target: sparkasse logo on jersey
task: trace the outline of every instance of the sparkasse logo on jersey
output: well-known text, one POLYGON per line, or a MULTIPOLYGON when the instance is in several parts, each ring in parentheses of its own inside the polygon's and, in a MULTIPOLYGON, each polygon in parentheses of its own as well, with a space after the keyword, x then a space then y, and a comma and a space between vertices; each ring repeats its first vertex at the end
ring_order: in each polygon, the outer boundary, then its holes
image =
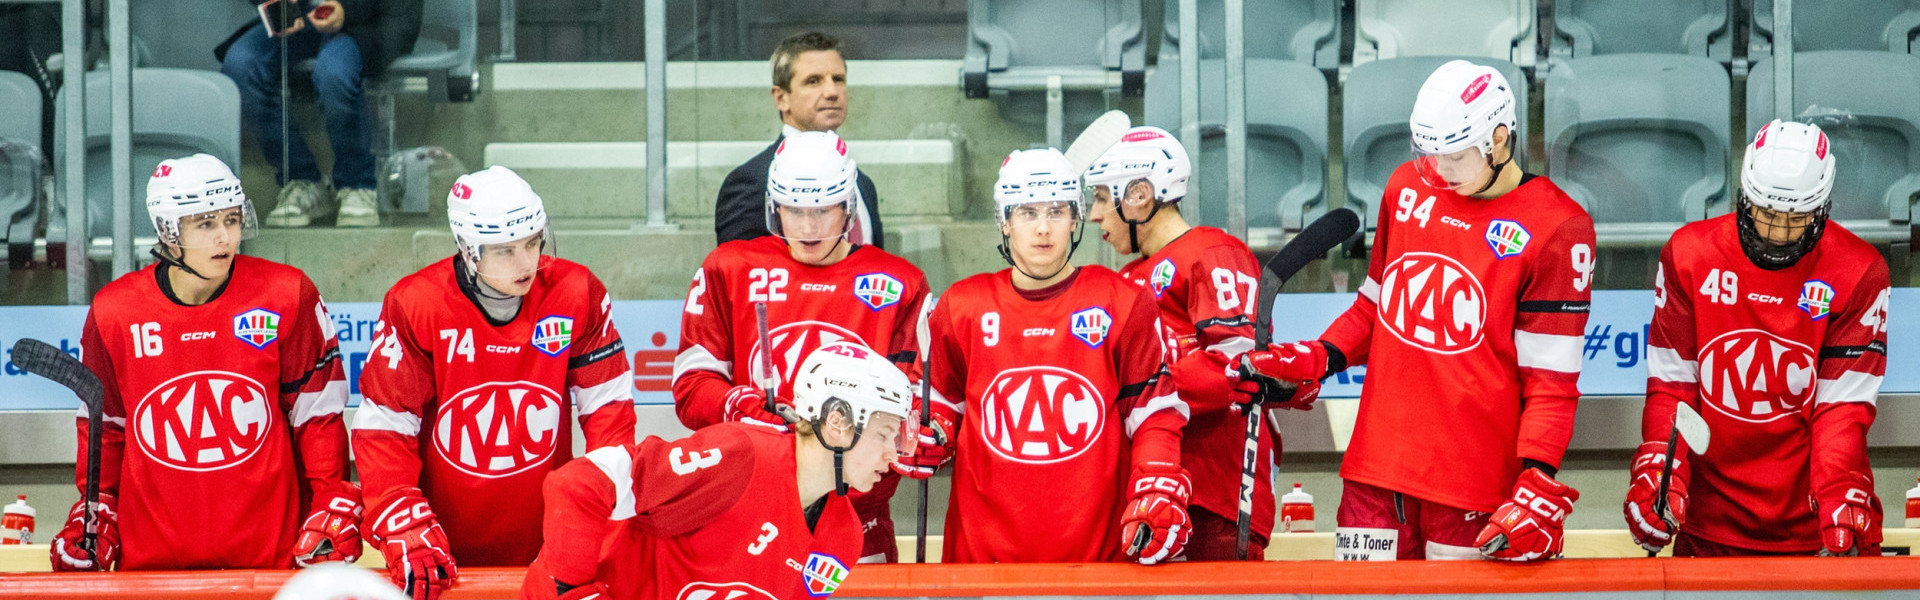
POLYGON ((1811 280, 1804 283, 1801 295, 1797 303, 1798 307, 1809 315, 1811 320, 1818 321, 1829 315, 1830 306, 1835 294, 1834 289, 1828 284, 1819 280, 1811 280))
POLYGON ((1486 241, 1498 259, 1502 259, 1517 255, 1523 252, 1531 237, 1529 232, 1517 222, 1508 220, 1493 220, 1489 222, 1485 236, 1486 241))
POLYGON ((1101 437, 1107 416, 1100 390, 1082 375, 1058 367, 1035 366, 1009 369, 998 374, 983 390, 978 420, 969 415, 969 422, 977 421, 984 442, 996 454, 1008 460, 1029 464, 1048 464, 1072 459, 1093 446, 1101 437))
POLYGON ((254 308, 235 316, 233 320, 233 330, 235 337, 257 349, 261 349, 276 340, 280 315, 274 312, 258 308, 254 308))
POLYGON ((1474 274, 1452 258, 1441 254, 1409 251, 1397 259, 1384 270, 1377 304, 1379 320, 1386 329, 1403 342, 1428 351, 1446 354, 1456 354, 1476 347, 1482 341, 1486 312, 1486 294, 1474 274))
POLYGON ((570 317, 558 316, 550 316, 540 320, 535 324, 532 335, 531 344, 538 350, 551 357, 557 356, 570 346, 574 320, 570 317))
POLYGON ((1150 280, 1150 285, 1156 297, 1162 296, 1164 292, 1174 281, 1176 267, 1170 259, 1164 259, 1153 268, 1150 280))
POLYGON ((212 471, 231 467, 246 461, 263 446, 269 432, 273 430, 276 411, 264 385, 249 377, 227 371, 198 371, 177 376, 156 386, 135 406, 129 431, 143 453, 158 463, 177 469, 191 471, 212 471))
POLYGON ((1073 335, 1081 340, 1091 348, 1099 348, 1105 341, 1112 322, 1110 314, 1100 307, 1092 307, 1072 313, 1070 317, 1070 330, 1073 335))
POLYGON ((806 581, 808 594, 815 599, 833 594, 845 580, 849 572, 848 568, 838 559, 830 555, 819 553, 810 553, 803 576, 806 581))
POLYGON ((720 583, 694 582, 683 587, 676 597, 676 600, 776 600, 776 597, 750 584, 742 582, 720 583))
POLYGON ((457 393, 440 404, 436 413, 432 444, 447 463, 462 471, 479 477, 496 478, 512 475, 547 462, 554 452, 560 432, 561 397, 550 388, 528 381, 482 383, 457 393))
POLYGON ((1704 404, 1728 416, 1745 422, 1762 423, 1796 414, 1812 396, 1816 365, 1814 352, 1806 346, 1760 329, 1741 329, 1722 334, 1702 346, 1699 358, 1700 393, 1704 404))
POLYGON ((855 277, 853 294, 873 310, 877 311, 897 303, 904 292, 904 285, 897 279, 885 273, 874 273, 855 277))

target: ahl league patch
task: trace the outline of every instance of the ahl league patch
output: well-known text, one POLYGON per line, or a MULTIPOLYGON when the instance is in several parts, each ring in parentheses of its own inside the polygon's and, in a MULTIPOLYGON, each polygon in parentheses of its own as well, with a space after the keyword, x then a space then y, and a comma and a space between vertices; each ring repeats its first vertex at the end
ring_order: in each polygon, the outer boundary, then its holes
POLYGON ((849 570, 842 562, 832 556, 820 553, 810 553, 803 575, 809 595, 815 598, 825 597, 834 593, 847 577, 849 570))
POLYGON ((1515 221, 1503 220, 1494 220, 1489 222, 1485 235, 1485 240, 1499 260, 1521 254, 1530 240, 1530 234, 1525 228, 1515 221))
POLYGON ((1070 317, 1070 330, 1073 335, 1081 340, 1091 348, 1098 348, 1104 343, 1112 323, 1110 314, 1102 308, 1092 307, 1072 313, 1070 317))
POLYGON ((897 279, 884 273, 874 273, 859 276, 855 279, 853 289, 854 295, 873 310, 877 311, 898 302, 904 291, 904 285, 897 279))
POLYGON ((531 342, 532 346, 541 352, 551 357, 557 356, 571 345, 571 333, 574 320, 570 317, 558 316, 549 316, 538 321, 534 327, 531 342))
POLYGON ((276 340, 280 315, 274 312, 259 308, 255 308, 235 316, 233 322, 233 332, 237 338, 257 349, 261 349, 276 340))
POLYGON ((1149 283, 1156 297, 1163 295, 1164 291, 1173 283, 1176 272, 1176 267, 1170 259, 1164 259, 1155 266, 1151 274, 1149 283))
POLYGON ((1812 320, 1818 321, 1829 314, 1830 306, 1835 294, 1834 290, 1831 286, 1820 280, 1811 280, 1804 283, 1801 295, 1797 303, 1798 307, 1809 315, 1812 320))

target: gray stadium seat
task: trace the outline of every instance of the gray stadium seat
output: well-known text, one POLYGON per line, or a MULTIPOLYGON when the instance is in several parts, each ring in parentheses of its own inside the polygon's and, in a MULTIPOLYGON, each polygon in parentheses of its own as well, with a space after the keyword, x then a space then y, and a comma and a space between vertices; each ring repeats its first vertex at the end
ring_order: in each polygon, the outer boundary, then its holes
POLYGON ((1356 22, 1353 64, 1400 57, 1450 55, 1499 59, 1528 68, 1535 63, 1537 11, 1536 0, 1355 0, 1354 13, 1356 22))
POLYGON ((1144 92, 1146 36, 1142 22, 1141 0, 974 0, 968 3, 968 45, 962 63, 963 88, 968 98, 988 98, 989 91, 1014 88, 1034 89, 1032 84, 1054 74, 1063 77, 1066 89, 1103 89, 1117 87, 1126 95, 1136 96, 1144 92), (1119 76, 1119 86, 1107 85, 1115 73, 1119 76))
POLYGON ((1617 54, 1569 59, 1555 59, 1546 86, 1544 133, 1549 177, 1592 215, 1601 243, 1659 245, 1684 223, 1705 218, 1710 207, 1726 200, 1730 128, 1730 82, 1722 65, 1705 57, 1676 54, 1617 54))
MULTIPOLYGON (((1326 70, 1337 69, 1340 62, 1341 7, 1339 0, 1250 0, 1244 3, 1245 50, 1247 58, 1268 58, 1304 62, 1326 70)), ((1220 0, 1200 0, 1197 4, 1200 59, 1225 58, 1224 2, 1220 0)), ((1158 64, 1165 65, 1178 61, 1180 46, 1179 0, 1166 0, 1164 26, 1158 64)))
MULTIPOLYGON (((8 246, 9 265, 13 268, 23 267, 31 257, 35 232, 41 207, 41 180, 44 170, 44 151, 40 147, 42 120, 41 87, 25 74, 0 70, 0 106, 10 107, 0 113, 0 236, 8 246)), ((0 272, 9 267, 0 265, 0 272)))
POLYGON ((135 0, 129 3, 130 17, 129 26, 135 52, 134 64, 138 67, 180 68, 219 71, 221 64, 214 56, 213 50, 244 24, 256 24, 260 21, 257 9, 246 0, 135 0))
POLYGON ((388 67, 388 74, 394 76, 421 76, 427 78, 430 97, 436 101, 468 102, 479 89, 477 55, 479 29, 477 0, 425 0, 420 34, 411 52, 394 60, 388 67))
MULTIPOLYGON (((198 153, 208 153, 237 168, 241 159, 239 93, 231 80, 217 71, 154 68, 133 70, 132 142, 133 208, 133 232, 136 237, 150 238, 155 234, 143 202, 145 181, 161 160, 198 153)), ((89 235, 95 239, 112 236, 112 177, 110 169, 110 86, 108 72, 94 71, 86 75, 86 158, 85 169, 89 235)), ((58 172, 65 163, 65 101, 57 101, 54 161, 58 172)), ((65 242, 66 235, 64 218, 49 219, 48 242, 65 242)))
MULTIPOLYGON (((1920 189, 1920 101, 1920 57, 1887 52, 1838 50, 1797 53, 1794 71, 1795 120, 1817 124, 1828 134, 1838 163, 1833 193, 1832 217, 1871 242, 1910 243, 1912 204, 1920 189)), ((1745 141, 1750 139, 1774 114, 1774 90, 1771 58, 1756 62, 1748 79, 1745 141)))
POLYGON ((1492 66, 1500 70, 1517 95, 1516 116, 1519 137, 1515 146, 1515 165, 1525 165, 1529 104, 1526 97, 1526 78, 1518 67, 1508 62, 1476 57, 1433 56, 1374 61, 1353 67, 1343 90, 1343 140, 1347 205, 1361 215, 1367 228, 1373 229, 1378 221, 1378 203, 1385 190, 1386 182, 1396 168, 1411 159, 1409 118, 1418 89, 1432 72, 1447 61, 1462 58, 1478 64, 1492 66))
POLYGON ((1550 49, 1552 56, 1581 58, 1589 56, 1628 53, 1686 54, 1705 57, 1724 63, 1731 59, 1732 20, 1728 18, 1729 0, 1583 0, 1553 2, 1554 35, 1550 49))
MULTIPOLYGON (((1794 15, 1794 51, 1799 52, 1833 50, 1883 50, 1902 54, 1913 53, 1911 39, 1920 25, 1920 0, 1830 0, 1821 2, 1798 2, 1794 15)), ((1755 61, 1770 55, 1774 29, 1773 3, 1769 0, 1754 1, 1749 40, 1748 58, 1755 61)))
MULTIPOLYGON (((1267 59, 1246 60, 1247 97, 1247 226, 1298 231, 1325 211, 1328 90, 1323 72, 1302 62, 1267 59)), ((1225 139, 1222 129, 1225 119, 1224 60, 1207 60, 1201 62, 1201 117, 1202 145, 1194 158, 1198 187, 1191 190, 1182 210, 1199 223, 1222 227, 1227 224, 1227 207, 1223 202, 1227 183, 1225 139)), ((1178 134, 1180 126, 1179 65, 1159 64, 1148 83, 1144 122, 1178 134)))

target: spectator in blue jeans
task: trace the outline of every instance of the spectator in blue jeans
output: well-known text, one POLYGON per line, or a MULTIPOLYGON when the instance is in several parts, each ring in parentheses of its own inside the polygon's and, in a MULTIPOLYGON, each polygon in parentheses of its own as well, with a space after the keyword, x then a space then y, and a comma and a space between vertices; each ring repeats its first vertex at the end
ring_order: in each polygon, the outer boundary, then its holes
POLYGON ((376 160, 371 151, 371 135, 363 80, 377 77, 392 60, 410 51, 420 28, 421 0, 326 0, 316 4, 281 37, 272 36, 262 23, 249 23, 216 49, 224 73, 236 83, 242 98, 242 120, 254 133, 268 162, 276 169, 280 191, 277 203, 265 220, 271 227, 303 227, 336 213, 338 227, 366 227, 379 225, 376 203, 376 160), (317 161, 297 126, 290 123, 282 139, 283 99, 280 95, 282 37, 285 43, 286 61, 293 65, 313 58, 312 79, 326 122, 326 132, 333 152, 332 195, 322 181, 317 161), (282 156, 283 141, 289 154, 282 156))

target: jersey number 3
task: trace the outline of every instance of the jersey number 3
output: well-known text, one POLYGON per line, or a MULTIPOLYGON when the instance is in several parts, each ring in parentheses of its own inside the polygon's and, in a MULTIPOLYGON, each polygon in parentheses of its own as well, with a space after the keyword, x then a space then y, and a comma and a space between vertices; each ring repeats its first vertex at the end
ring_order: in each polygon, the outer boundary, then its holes
POLYGON ((680 448, 673 448, 668 456, 671 469, 676 475, 685 476, 702 469, 717 465, 722 460, 721 450, 717 448, 704 451, 697 451, 689 453, 680 448))

